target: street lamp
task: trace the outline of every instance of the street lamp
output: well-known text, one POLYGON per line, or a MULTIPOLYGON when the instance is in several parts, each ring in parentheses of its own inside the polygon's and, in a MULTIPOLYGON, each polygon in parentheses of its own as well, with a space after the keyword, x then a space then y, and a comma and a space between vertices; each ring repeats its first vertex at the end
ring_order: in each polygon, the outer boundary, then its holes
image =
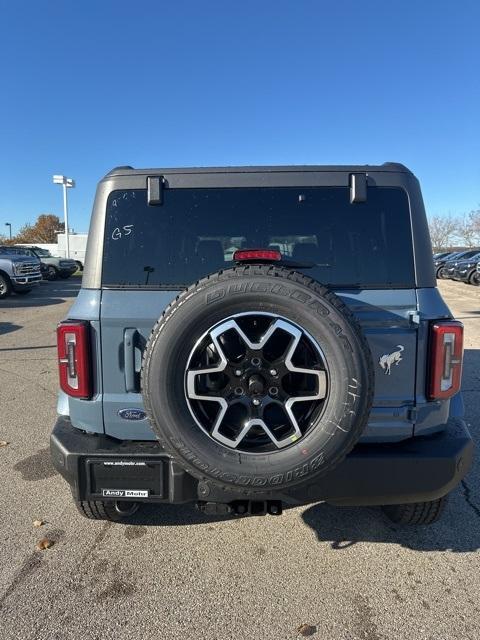
POLYGON ((4 223, 6 224, 4 225, 9 227, 9 238, 11 241, 12 237, 12 230, 11 226, 12 227, 11 223, 7 222, 8 223, 4 223))
POLYGON ((71 188, 75 187, 75 181, 72 179, 62 175, 53 175, 53 184, 61 184, 63 187, 64 218, 65 233, 66 241, 66 258, 70 258, 69 247, 69 238, 68 215, 67 188, 71 188))

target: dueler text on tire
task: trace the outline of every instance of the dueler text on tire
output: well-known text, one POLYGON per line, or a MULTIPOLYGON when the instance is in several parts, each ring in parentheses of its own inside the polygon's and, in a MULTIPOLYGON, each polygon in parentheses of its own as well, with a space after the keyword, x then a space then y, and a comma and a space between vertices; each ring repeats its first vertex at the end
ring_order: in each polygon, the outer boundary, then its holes
POLYGON ((219 486, 238 489, 249 495, 311 483, 317 477, 326 473, 341 461, 360 438, 370 411, 373 392, 373 368, 370 350, 357 322, 339 297, 315 281, 297 272, 268 265, 248 265, 217 273, 202 280, 183 293, 169 306, 152 331, 145 353, 142 374, 142 392, 151 425, 164 448, 193 476, 219 486))

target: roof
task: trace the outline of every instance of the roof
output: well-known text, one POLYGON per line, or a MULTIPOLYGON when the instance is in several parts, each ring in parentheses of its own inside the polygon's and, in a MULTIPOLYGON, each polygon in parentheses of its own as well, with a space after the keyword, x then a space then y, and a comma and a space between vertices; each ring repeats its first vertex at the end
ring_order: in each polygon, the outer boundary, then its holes
POLYGON ((380 165, 302 165, 276 166, 245 166, 211 167, 157 168, 144 168, 136 169, 130 166, 119 166, 112 169, 105 177, 132 175, 156 175, 164 173, 172 174, 179 173, 183 174, 190 173, 256 173, 260 172, 269 173, 294 172, 317 172, 368 173, 373 172, 412 173, 406 166, 400 163, 391 162, 387 162, 380 165))

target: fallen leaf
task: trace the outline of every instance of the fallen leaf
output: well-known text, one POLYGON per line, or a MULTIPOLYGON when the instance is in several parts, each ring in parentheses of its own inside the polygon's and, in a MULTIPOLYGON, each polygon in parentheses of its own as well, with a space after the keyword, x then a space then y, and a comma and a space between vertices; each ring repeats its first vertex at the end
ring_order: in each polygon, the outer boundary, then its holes
POLYGON ((317 630, 315 626, 308 624, 303 624, 299 626, 297 630, 299 634, 305 637, 312 636, 317 630))
POLYGON ((8 445, 9 443, 9 442, 2 440, 0 440, 0 447, 4 447, 8 445))
POLYGON ((40 520, 34 520, 33 522, 33 526, 36 527, 40 527, 44 525, 45 523, 44 521, 40 520))
POLYGON ((46 538, 43 538, 37 543, 36 548, 38 550, 44 550, 50 548, 54 543, 53 541, 45 537, 46 538))

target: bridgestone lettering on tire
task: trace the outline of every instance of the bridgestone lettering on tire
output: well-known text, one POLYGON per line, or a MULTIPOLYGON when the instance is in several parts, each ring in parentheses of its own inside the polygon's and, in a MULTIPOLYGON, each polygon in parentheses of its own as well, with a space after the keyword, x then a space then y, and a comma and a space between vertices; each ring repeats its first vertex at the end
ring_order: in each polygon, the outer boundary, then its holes
POLYGON ((323 286, 300 273, 268 265, 250 265, 219 272, 200 281, 179 296, 167 309, 153 329, 145 351, 142 373, 142 391, 150 423, 163 447, 192 475, 212 485, 237 489, 248 496, 310 483, 335 467, 355 445, 363 432, 371 408, 373 389, 373 367, 369 347, 356 320, 340 298, 323 286))

